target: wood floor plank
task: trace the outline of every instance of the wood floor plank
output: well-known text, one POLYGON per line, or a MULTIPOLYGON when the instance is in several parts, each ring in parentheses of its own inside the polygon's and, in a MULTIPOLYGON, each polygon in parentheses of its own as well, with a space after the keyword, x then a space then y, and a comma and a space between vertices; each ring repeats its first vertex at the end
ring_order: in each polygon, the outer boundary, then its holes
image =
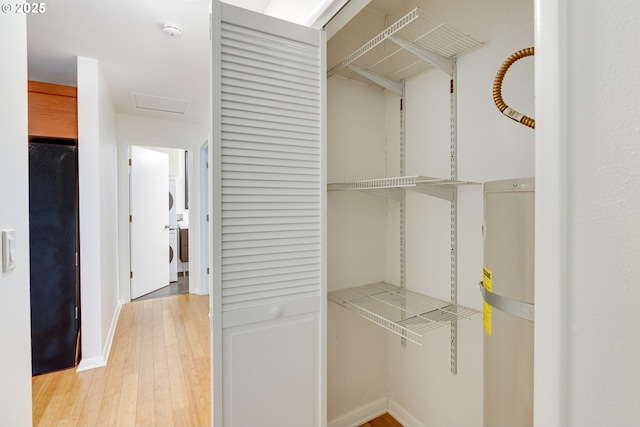
POLYGON ((38 426, 53 396, 57 384, 54 379, 57 378, 58 373, 53 373, 48 375, 40 375, 32 377, 32 392, 34 397, 33 400, 33 425, 38 426))
POLYGON ((78 373, 75 373, 73 369, 67 371, 66 376, 72 380, 72 386, 69 392, 64 395, 64 399, 66 406, 63 412, 63 416, 62 421, 58 422, 58 426, 76 426, 80 417, 85 400, 89 391, 93 375, 93 371, 86 371, 78 373))
POLYGON ((122 393, 120 393, 120 398, 116 420, 116 425, 121 426, 130 426, 135 425, 137 404, 138 380, 138 373, 124 374, 122 393))
POLYGON ((78 420, 78 426, 85 425, 83 426, 97 425, 98 416, 106 382, 107 370, 106 368, 98 368, 93 370, 93 375, 89 389, 78 420))
POLYGON ((131 308, 139 312, 141 327, 140 346, 138 368, 139 366, 138 386, 136 423, 153 425, 154 421, 155 375, 154 365, 155 361, 154 353, 153 324, 152 300, 146 300, 129 304, 131 308), (151 406, 151 410, 149 410, 149 402, 151 406))
MULTIPOLYGON (((156 420, 166 426, 173 426, 173 410, 171 390, 170 371, 171 367, 168 361, 167 350, 165 339, 165 334, 160 331, 154 335, 154 361, 153 365, 154 373, 154 403, 156 420)), ((163 321, 160 316, 159 321, 163 321)))
POLYGON ((44 426, 53 426, 57 425, 59 421, 63 418, 64 414, 64 410, 66 405, 65 396, 61 394, 55 394, 51 399, 48 406, 44 411, 40 420, 39 421, 39 425, 44 426))
POLYGON ((403 427, 398 421, 389 414, 386 413, 360 426, 361 427, 403 427))
POLYGON ((120 395, 116 393, 111 394, 103 394, 102 400, 100 404, 100 408, 97 419, 98 425, 114 426, 118 424, 116 424, 117 417, 120 400, 120 395))
POLYGON ((32 381, 34 426, 193 426, 209 427, 211 416, 208 296, 180 295, 157 299, 152 299, 126 304, 122 308, 107 366, 78 373, 75 369, 36 376, 32 381))

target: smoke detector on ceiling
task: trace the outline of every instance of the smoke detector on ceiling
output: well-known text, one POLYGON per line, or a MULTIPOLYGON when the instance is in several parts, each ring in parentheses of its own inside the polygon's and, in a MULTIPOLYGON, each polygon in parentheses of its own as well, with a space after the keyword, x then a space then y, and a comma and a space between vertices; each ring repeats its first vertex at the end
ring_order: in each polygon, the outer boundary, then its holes
POLYGON ((181 32, 179 28, 175 25, 166 23, 168 24, 164 24, 163 28, 163 32, 166 36, 174 38, 177 38, 181 36, 181 32))

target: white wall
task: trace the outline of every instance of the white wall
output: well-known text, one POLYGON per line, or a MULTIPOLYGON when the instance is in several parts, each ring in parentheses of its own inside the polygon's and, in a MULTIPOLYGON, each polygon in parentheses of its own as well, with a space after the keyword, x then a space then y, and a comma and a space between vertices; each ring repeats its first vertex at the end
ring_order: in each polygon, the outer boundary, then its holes
MULTIPOLYGON (((330 303, 328 307, 327 341, 328 345, 328 425, 343 426, 362 421, 373 410, 386 409, 387 384, 386 371, 385 331, 335 305, 330 303)), ((385 175, 384 96, 382 90, 351 83, 336 77, 328 80, 328 138, 328 182, 380 177, 385 175)), ((351 192, 328 192, 328 247, 328 290, 333 291, 354 286, 383 281, 385 265, 385 199, 351 192)))
POLYGON ((640 211, 640 125, 640 56, 636 47, 640 34, 640 3, 631 1, 609 2, 602 0, 563 0, 561 9, 554 0, 539 0, 536 63, 536 108, 539 118, 536 136, 536 312, 545 314, 536 316, 535 391, 535 425, 540 426, 632 426, 640 424, 640 408, 637 401, 640 378, 640 313, 636 307, 640 297, 640 223, 637 218, 640 211))
POLYGON ((200 277, 200 241, 199 172, 199 157, 201 141, 199 141, 199 129, 197 124, 184 122, 124 114, 117 114, 118 153, 118 204, 119 208, 118 215, 119 222, 118 231, 119 242, 120 288, 121 301, 126 302, 130 301, 130 285, 129 276, 130 266, 129 225, 128 221, 129 209, 128 148, 131 145, 158 147, 166 147, 188 149, 190 153, 189 158, 190 177, 189 194, 190 205, 189 214, 189 247, 197 250, 190 250, 189 257, 190 276, 189 285, 191 293, 202 294, 208 294, 208 289, 202 289, 200 277))
POLYGON ((115 109, 108 86, 97 60, 78 56, 78 128, 79 186, 80 248, 82 351, 82 360, 78 369, 82 370, 106 365, 121 305, 118 298, 118 264, 116 224, 117 205, 116 166, 115 109))
POLYGON ((26 15, 5 15, 0 17, 0 48, 3 64, 0 92, 2 96, 0 107, 0 139, 2 143, 2 155, 0 161, 0 229, 16 229, 17 268, 8 272, 0 272, 0 322, 2 326, 0 356, 1 361, 0 376, 0 425, 26 426, 32 423, 31 380, 31 346, 29 282, 29 212, 27 110, 27 54, 26 15))
MULTIPOLYGON (((533 45, 533 4, 528 1, 496 1, 481 2, 413 2, 425 10, 485 42, 483 46, 458 58, 458 179, 480 182, 534 175, 534 132, 502 115, 492 103, 492 85, 495 74, 502 62, 515 51, 533 45)), ((381 383, 386 383, 390 412, 411 427, 448 425, 465 426, 482 426, 482 331, 481 314, 458 323, 458 375, 450 374, 450 331, 446 329, 429 332, 423 339, 423 348, 413 345, 401 346, 399 337, 385 333, 386 366, 373 372, 350 371, 350 381, 361 381, 360 391, 365 393, 372 376, 382 377, 381 383)), ((350 120, 354 113, 373 107, 371 100, 353 101, 358 85, 330 78, 329 86, 329 119, 336 108, 342 116, 339 122, 329 122, 329 181, 336 180, 330 173, 335 169, 353 171, 353 176, 339 178, 360 179, 375 177, 358 173, 361 155, 375 149, 386 155, 387 162, 379 176, 399 175, 399 97, 384 91, 383 103, 375 105, 385 116, 369 114, 369 120, 350 120), (386 146, 353 144, 351 134, 361 133, 364 128, 385 132, 386 146), (339 148, 341 156, 331 155, 337 144, 349 146, 339 148), (348 109, 342 106, 346 101, 351 103, 348 109)), ((406 84, 406 173, 449 178, 449 77, 437 69, 410 79, 406 84)), ((406 282, 407 288, 447 300, 450 295, 450 203, 424 195, 407 192, 406 226, 407 231, 406 282)), ((481 277, 483 257, 482 236, 482 186, 459 189, 458 213, 458 303, 480 310, 482 301, 476 287, 481 277)), ((372 255, 368 265, 355 266, 370 273, 378 271, 379 263, 385 263, 384 280, 399 285, 399 203, 390 201, 379 208, 386 217, 385 229, 381 230, 384 259, 372 255)), ((505 82, 504 95, 508 104, 533 117, 533 59, 524 59, 512 67, 505 82)), ((368 282, 347 283, 348 272, 335 272, 330 259, 350 255, 348 249, 356 245, 352 240, 366 238, 371 242, 373 231, 331 233, 331 216, 337 197, 329 194, 329 277, 339 275, 345 287, 368 282)), ((335 360, 335 353, 345 360, 352 358, 356 370, 364 357, 355 344, 368 339, 354 334, 334 343, 335 349, 329 348, 329 382, 336 371, 335 360), (360 341, 346 342, 355 335, 360 341)), ((357 407, 356 393, 329 387, 329 402, 340 401, 343 413, 357 407)), ((329 338, 332 327, 353 329, 353 313, 335 315, 339 308, 329 311, 329 338)), ((343 202, 341 215, 358 215, 347 211, 363 212, 355 198, 368 198, 348 193, 338 197, 351 200, 352 207, 343 202)), ((373 245, 365 240, 359 243, 373 251, 373 245)), ((393 22, 399 17, 387 16, 387 23, 393 22)))

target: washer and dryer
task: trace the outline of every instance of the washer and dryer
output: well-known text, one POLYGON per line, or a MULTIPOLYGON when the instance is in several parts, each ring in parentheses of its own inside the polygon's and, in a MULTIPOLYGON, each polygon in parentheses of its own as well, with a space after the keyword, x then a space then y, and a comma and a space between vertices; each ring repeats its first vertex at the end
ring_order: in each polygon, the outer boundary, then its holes
POLYGON ((178 242, 177 219, 176 196, 176 177, 172 176, 169 179, 169 226, 170 224, 169 233, 169 259, 170 267, 169 278, 170 282, 176 282, 178 278, 177 274, 178 270, 177 259, 178 261, 178 242))

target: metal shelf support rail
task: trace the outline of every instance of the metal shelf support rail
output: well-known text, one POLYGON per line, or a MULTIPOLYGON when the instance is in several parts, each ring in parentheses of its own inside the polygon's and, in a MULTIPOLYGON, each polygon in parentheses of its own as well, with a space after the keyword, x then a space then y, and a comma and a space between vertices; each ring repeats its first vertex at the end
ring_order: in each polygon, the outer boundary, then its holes
MULTIPOLYGON (((456 85, 457 71, 457 61, 455 57, 451 63, 450 102, 450 177, 452 181, 457 180, 457 89, 456 85)), ((457 305, 457 270, 458 266, 457 259, 457 187, 454 187, 450 210, 451 246, 451 251, 450 255, 451 263, 451 303, 457 305)), ((453 375, 457 374, 457 319, 452 319, 450 327, 451 335, 451 343, 450 370, 453 375)))
MULTIPOLYGON (((406 289, 406 192, 402 192, 402 198, 400 201, 400 248, 399 246, 400 254, 400 285, 402 289, 406 289)), ((406 132, 405 131, 406 119, 405 106, 406 94, 405 92, 406 86, 403 81, 402 88, 402 96, 400 104, 400 123, 399 156, 399 171, 402 177, 405 175, 406 156, 405 143, 406 132)), ((403 335, 401 339, 401 346, 407 346, 406 338, 403 335)))

